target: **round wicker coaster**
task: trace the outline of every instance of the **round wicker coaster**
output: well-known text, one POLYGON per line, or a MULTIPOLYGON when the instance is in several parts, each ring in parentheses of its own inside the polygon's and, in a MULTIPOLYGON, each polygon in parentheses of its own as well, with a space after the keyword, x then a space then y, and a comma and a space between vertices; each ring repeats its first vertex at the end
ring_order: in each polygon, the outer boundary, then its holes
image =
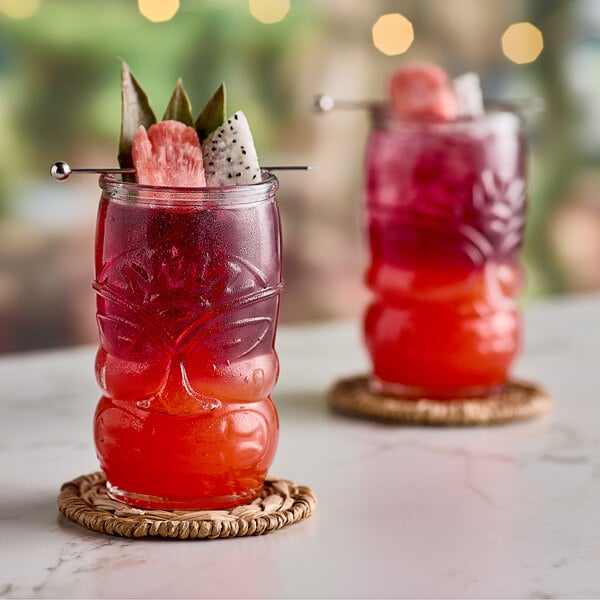
POLYGON ((90 529, 107 534, 136 538, 151 536, 184 539, 210 539, 261 535, 271 532, 309 517, 316 506, 316 497, 311 489, 282 479, 266 479, 261 495, 251 503, 224 510, 192 511, 177 510, 171 511, 138 509, 108 497, 105 475, 101 472, 94 472, 63 484, 58 499, 58 509, 66 517, 90 529))
POLYGON ((504 389, 496 394, 477 399, 439 401, 427 399, 409 400, 396 397, 376 394, 369 390, 367 376, 359 376, 338 381, 329 392, 328 399, 331 408, 339 413, 382 421, 399 423, 444 426, 462 426, 485 425, 529 419, 547 412, 550 407, 550 399, 546 391, 535 384, 522 381, 511 380, 504 389))

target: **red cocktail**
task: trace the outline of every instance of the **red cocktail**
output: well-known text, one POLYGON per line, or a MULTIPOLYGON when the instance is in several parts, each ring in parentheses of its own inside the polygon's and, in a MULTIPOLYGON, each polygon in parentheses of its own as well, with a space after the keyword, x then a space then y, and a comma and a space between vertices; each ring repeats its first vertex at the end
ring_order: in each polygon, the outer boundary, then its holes
POLYGON ((519 258, 525 215, 524 144, 517 115, 505 112, 491 113, 471 118, 448 120, 402 118, 381 107, 374 110, 374 121, 367 148, 366 161, 367 222, 371 259, 366 279, 375 296, 365 317, 365 336, 373 367, 372 382, 373 388, 402 396, 441 399, 474 397, 497 389, 505 383, 520 342, 520 321, 516 301, 521 284, 519 258))
POLYGON ((96 362, 97 379, 104 392, 95 414, 95 442, 101 466, 106 474, 111 495, 132 505, 161 508, 222 508, 246 502, 259 493, 277 446, 278 418, 270 394, 278 375, 278 361, 274 348, 281 282, 281 250, 279 214, 276 198, 277 180, 271 175, 258 184, 224 188, 164 188, 121 182, 103 175, 96 239, 96 269, 97 317, 101 340, 96 362))

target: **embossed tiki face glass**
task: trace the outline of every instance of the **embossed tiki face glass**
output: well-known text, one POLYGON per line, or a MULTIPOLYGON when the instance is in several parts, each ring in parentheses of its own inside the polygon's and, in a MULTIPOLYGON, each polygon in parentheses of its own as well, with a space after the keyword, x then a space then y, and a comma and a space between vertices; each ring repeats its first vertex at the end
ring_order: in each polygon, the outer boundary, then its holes
POLYGON ((100 345, 96 361, 96 375, 104 394, 96 409, 94 429, 96 450, 112 496, 135 506, 173 508, 223 508, 248 501, 259 493, 275 452, 278 434, 278 419, 270 394, 278 375, 278 361, 274 348, 281 282, 281 242, 276 178, 267 174, 260 184, 227 188, 164 188, 125 183, 103 175, 100 180, 102 191, 97 222, 95 280, 100 345))
POLYGON ((520 340, 520 320, 516 300, 522 283, 519 256, 525 217, 524 143, 518 116, 508 112, 489 113, 473 119, 448 122, 409 122, 390 115, 382 106, 373 110, 373 122, 366 153, 366 216, 371 258, 366 280, 374 295, 364 320, 365 336, 372 363, 371 386, 376 390, 409 397, 442 399, 475 397, 498 390, 507 380, 509 368, 518 351, 520 340))

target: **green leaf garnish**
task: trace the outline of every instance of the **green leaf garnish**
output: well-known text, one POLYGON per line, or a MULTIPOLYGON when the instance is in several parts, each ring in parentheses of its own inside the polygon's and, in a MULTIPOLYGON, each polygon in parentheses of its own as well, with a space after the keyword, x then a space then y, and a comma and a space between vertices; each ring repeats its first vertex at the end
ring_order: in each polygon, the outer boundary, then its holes
POLYGON ((166 110, 162 118, 163 121, 168 120, 174 120, 179 121, 189 126, 194 126, 194 122, 192 114, 191 102, 184 87, 181 78, 177 82, 166 110))
POLYGON ((225 84, 221 83, 219 87, 207 102, 197 119, 195 125, 200 140, 203 140, 226 120, 226 91, 225 84))
MULTIPOLYGON (((147 95, 133 75, 127 63, 122 60, 121 81, 122 115, 118 160, 121 168, 133 168, 132 153, 133 139, 141 124, 147 129, 157 121, 149 102, 147 95)), ((128 176, 123 179, 134 181, 134 177, 128 176)))

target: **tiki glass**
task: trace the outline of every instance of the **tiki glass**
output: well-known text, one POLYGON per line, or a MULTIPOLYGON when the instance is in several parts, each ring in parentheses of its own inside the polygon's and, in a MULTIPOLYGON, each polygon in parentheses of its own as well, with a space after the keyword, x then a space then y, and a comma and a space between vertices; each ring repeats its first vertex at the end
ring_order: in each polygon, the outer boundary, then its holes
POLYGON ((277 448, 278 418, 270 394, 278 375, 278 360, 274 347, 281 283, 281 243, 276 178, 267 174, 261 183, 227 188, 164 188, 127 183, 105 176, 100 177, 101 195, 96 232, 95 286, 100 344, 96 361, 96 376, 104 393, 96 409, 94 431, 97 452, 112 497, 140 507, 180 509, 223 508, 246 502, 258 494, 277 448))
POLYGON ((463 399, 490 394, 504 385, 520 344, 520 317, 516 302, 522 278, 519 259, 525 216, 524 142, 518 116, 509 112, 489 113, 473 119, 448 122, 404 122, 380 107, 373 110, 373 122, 366 153, 366 215, 371 258, 366 280, 374 295, 364 320, 366 342, 372 362, 371 386, 374 390, 410 398, 463 399))

